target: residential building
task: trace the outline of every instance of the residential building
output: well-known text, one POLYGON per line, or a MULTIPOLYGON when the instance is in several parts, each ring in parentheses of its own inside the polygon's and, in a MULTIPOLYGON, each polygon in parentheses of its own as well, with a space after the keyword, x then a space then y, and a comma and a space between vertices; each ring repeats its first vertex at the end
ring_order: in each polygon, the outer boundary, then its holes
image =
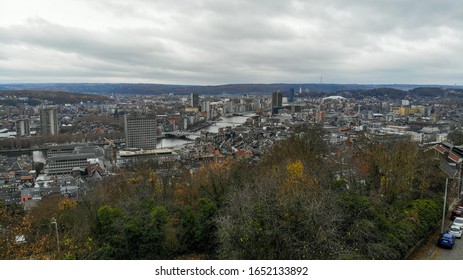
POLYGON ((30 123, 29 119, 21 119, 16 121, 16 130, 17 136, 30 136, 30 123))
POLYGON ((40 110, 40 121, 41 131, 43 135, 53 135, 58 134, 58 127, 57 108, 55 107, 47 107, 40 110))
POLYGON ((281 107, 282 105, 282 93, 280 91, 276 91, 272 93, 272 106, 273 108, 277 107, 281 107))
POLYGON ((199 106, 199 95, 194 93, 191 94, 190 106, 194 108, 200 107, 199 106))

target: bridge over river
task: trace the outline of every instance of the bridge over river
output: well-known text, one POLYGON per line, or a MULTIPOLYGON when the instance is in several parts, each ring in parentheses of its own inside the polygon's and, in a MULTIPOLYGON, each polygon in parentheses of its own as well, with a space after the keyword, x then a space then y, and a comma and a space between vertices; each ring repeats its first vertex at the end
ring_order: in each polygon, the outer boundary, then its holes
POLYGON ((170 137, 181 138, 185 138, 193 140, 201 135, 201 131, 197 131, 193 132, 189 131, 174 131, 172 132, 162 132, 162 137, 170 137))

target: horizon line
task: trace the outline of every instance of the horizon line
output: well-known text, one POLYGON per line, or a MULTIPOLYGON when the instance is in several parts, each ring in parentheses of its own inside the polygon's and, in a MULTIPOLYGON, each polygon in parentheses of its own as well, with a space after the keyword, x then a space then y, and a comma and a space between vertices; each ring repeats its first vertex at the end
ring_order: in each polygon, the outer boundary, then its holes
POLYGON ((232 85, 295 85, 317 85, 321 86, 328 85, 362 85, 367 86, 371 85, 400 86, 413 86, 417 85, 424 86, 441 86, 458 87, 462 87, 463 85, 453 84, 426 83, 327 83, 305 82, 298 83, 296 82, 281 82, 259 83, 234 83, 212 84, 182 84, 162 83, 130 82, 0 82, 0 85, 15 85, 52 84, 81 84, 102 85, 106 84, 115 85, 121 84, 132 85, 154 85, 177 86, 200 86, 209 87, 232 85))

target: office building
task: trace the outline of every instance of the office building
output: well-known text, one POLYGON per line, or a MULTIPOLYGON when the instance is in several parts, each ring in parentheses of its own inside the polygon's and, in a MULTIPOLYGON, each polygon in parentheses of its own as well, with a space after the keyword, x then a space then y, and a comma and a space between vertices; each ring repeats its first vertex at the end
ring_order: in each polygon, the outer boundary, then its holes
POLYGON ((294 102, 294 98, 295 92, 294 88, 290 88, 289 93, 288 101, 289 103, 293 103, 294 102))
POLYGON ((53 156, 48 159, 46 169, 48 174, 51 175, 67 174, 71 174, 76 168, 80 170, 80 169, 84 170, 87 168, 88 160, 98 158, 94 153, 85 153, 83 154, 67 154, 57 155, 53 156))
POLYGON ((57 108, 55 107, 47 107, 40 110, 40 121, 41 133, 44 135, 53 135, 58 134, 58 125, 57 112, 57 108))
POLYGON ((156 149, 157 134, 156 131, 156 120, 155 116, 145 115, 124 115, 125 140, 126 148, 134 148, 143 149, 147 150, 156 149))

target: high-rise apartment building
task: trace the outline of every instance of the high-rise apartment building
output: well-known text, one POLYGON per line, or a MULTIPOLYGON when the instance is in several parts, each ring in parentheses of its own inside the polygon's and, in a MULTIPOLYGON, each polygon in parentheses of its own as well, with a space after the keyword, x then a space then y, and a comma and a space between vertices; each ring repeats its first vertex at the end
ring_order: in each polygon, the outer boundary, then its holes
POLYGON ((190 103, 191 107, 195 108, 199 107, 199 95, 194 93, 193 94, 192 92, 191 97, 190 103))
POLYGON ((41 133, 44 135, 53 135, 58 134, 58 127, 57 108, 55 107, 47 107, 40 110, 40 121, 41 133))
POLYGON ((200 103, 202 104, 201 106, 201 110, 202 112, 206 112, 207 114, 206 113, 206 118, 208 121, 211 117, 211 105, 209 100, 204 100, 200 103))
POLYGON ((17 136, 21 137, 22 136, 30 136, 30 123, 29 119, 21 119, 16 121, 16 130, 17 136))
POLYGON ((281 107, 282 105, 282 93, 280 91, 276 91, 272 93, 272 107, 281 107))
POLYGON ((157 134, 156 131, 156 119, 154 115, 124 115, 125 140, 126 148, 136 148, 148 150, 156 149, 157 134))

